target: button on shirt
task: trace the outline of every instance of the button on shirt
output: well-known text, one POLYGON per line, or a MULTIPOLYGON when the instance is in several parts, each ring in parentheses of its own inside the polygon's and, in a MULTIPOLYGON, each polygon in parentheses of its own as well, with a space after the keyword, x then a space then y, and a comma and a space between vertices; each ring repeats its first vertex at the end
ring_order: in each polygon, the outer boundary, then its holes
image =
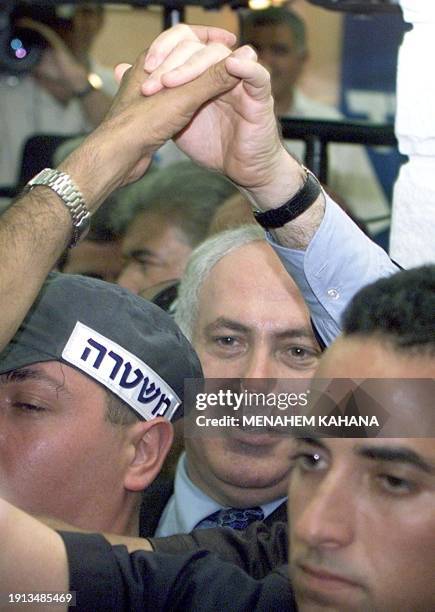
MULTIPOLYGON (((164 537, 180 533, 190 533, 200 521, 223 507, 223 506, 208 496, 191 481, 187 473, 186 460, 186 456, 184 452, 180 458, 177 467, 174 486, 174 493, 168 502, 164 510, 154 537, 164 537)), ((261 506, 264 513, 265 518, 270 515, 273 511, 285 501, 285 497, 261 506)))

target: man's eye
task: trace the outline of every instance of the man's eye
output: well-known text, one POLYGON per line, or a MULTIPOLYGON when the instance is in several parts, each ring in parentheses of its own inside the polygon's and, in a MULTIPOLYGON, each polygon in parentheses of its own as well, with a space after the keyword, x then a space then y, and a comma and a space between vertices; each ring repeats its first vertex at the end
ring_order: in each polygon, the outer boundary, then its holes
POLYGON ((271 49, 273 54, 277 56, 282 56, 291 55, 294 51, 287 46, 285 45, 273 45, 271 49))
POLYGON ((147 257, 135 256, 132 259, 134 262, 143 267, 147 266, 149 262, 148 261, 147 257))
POLYGON ((25 402, 16 402, 15 401, 14 406, 20 410, 25 412, 29 411, 30 412, 41 412, 45 411, 45 407, 36 404, 25 402))
POLYGON ((395 495, 404 495, 415 492, 416 486, 413 482, 390 474, 380 474, 378 478, 383 489, 389 493, 395 495))
POLYGON ((294 347, 290 348, 289 353, 294 357, 302 359, 307 358, 310 354, 308 350, 304 348, 300 347, 294 347))
POLYGON ((216 337, 213 339, 215 343, 219 346, 224 347, 231 347, 235 346, 237 341, 234 337, 228 336, 218 336, 220 337, 216 337))
POLYGON ((292 462, 295 467, 299 467, 303 471, 316 471, 325 467, 325 463, 320 454, 311 452, 312 453, 297 453, 291 457, 292 462))
POLYGON ((293 364, 298 365, 304 367, 314 367, 319 359, 319 354, 314 350, 299 346, 293 346, 288 348, 286 352, 288 360, 289 358, 293 364))

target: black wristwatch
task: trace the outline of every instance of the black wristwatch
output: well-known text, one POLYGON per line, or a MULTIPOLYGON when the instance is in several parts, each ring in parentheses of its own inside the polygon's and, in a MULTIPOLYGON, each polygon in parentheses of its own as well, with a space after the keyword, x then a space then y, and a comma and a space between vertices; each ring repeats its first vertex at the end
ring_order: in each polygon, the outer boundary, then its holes
POLYGON ((319 182, 312 172, 305 168, 307 177, 302 187, 292 198, 282 205, 277 208, 266 211, 254 210, 254 216, 256 220, 263 228, 268 229, 278 228, 295 219, 308 209, 317 199, 321 191, 321 186, 319 182))

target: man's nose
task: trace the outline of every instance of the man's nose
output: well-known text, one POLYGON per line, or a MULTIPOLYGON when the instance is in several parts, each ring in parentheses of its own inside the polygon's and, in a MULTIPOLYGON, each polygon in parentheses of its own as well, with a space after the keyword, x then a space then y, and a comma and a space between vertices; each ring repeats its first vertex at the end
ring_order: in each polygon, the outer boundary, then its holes
POLYGON ((265 347, 253 347, 249 352, 246 358, 240 374, 241 378, 254 379, 265 379, 273 377, 273 360, 265 347))
POLYGON ((262 49, 256 53, 258 53, 258 59, 259 63, 263 66, 264 66, 270 73, 273 65, 273 54, 267 49, 262 49))
POLYGON ((298 517, 294 517, 294 529, 295 539, 302 541, 311 548, 340 548, 351 543, 353 539, 355 526, 354 521, 354 513, 353 494, 349 486, 349 476, 345 479, 339 473, 330 472, 313 490, 313 494, 298 517))
POLYGON ((118 277, 116 283, 120 286, 130 290, 133 293, 137 294, 144 289, 145 282, 143 276, 138 268, 135 263, 131 263, 126 265, 118 277))

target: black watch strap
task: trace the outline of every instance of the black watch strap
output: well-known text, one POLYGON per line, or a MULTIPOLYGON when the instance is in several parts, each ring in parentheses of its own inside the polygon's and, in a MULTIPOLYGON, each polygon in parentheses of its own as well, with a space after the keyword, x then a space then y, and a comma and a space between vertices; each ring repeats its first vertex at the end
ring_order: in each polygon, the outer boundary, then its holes
POLYGON ((265 229, 282 227, 287 223, 295 219, 309 208, 316 200, 321 192, 321 186, 318 180, 311 172, 307 170, 307 177, 305 183, 297 193, 288 201, 276 209, 272 209, 264 212, 257 210, 254 211, 254 215, 257 222, 265 229))

